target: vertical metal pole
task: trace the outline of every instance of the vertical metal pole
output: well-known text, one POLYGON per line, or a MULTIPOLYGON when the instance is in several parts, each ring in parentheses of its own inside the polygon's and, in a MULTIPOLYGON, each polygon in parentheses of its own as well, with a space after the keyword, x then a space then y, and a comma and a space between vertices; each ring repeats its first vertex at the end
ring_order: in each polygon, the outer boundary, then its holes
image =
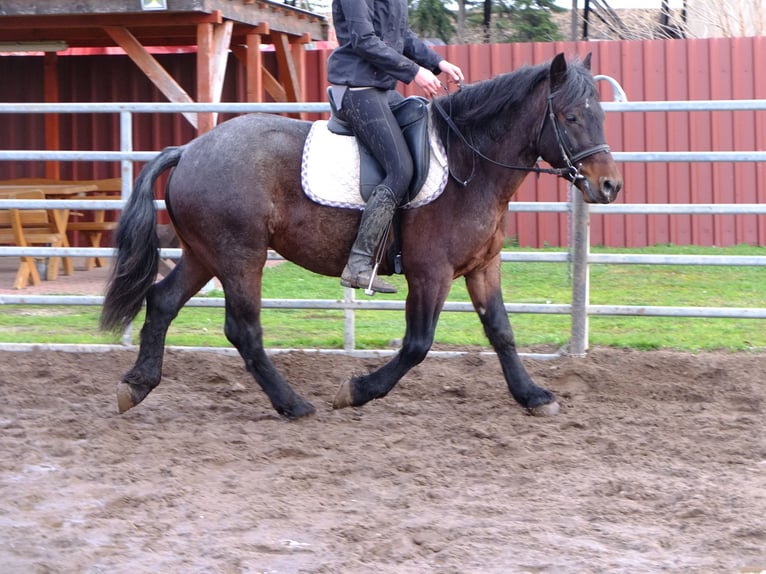
MULTIPOLYGON (((132 112, 126 111, 120 112, 120 152, 133 152, 132 117, 132 112)), ((123 200, 128 198, 132 190, 133 174, 133 164, 132 160, 121 160, 121 196, 123 200)), ((121 342, 124 346, 128 346, 132 345, 133 325, 132 321, 125 329, 121 338, 121 342)))
MULTIPOLYGON (((355 310, 352 308, 344 309, 344 350, 348 352, 355 350, 355 310)), ((355 289, 348 287, 344 287, 344 303, 353 303, 355 300, 355 289)))
MULTIPOLYGON (((120 112, 120 152, 133 152, 132 131, 132 112, 126 111, 120 112)), ((131 192, 133 179, 133 162, 130 160, 121 160, 121 193, 122 199, 127 199, 131 192)))
POLYGON ((571 317, 571 336, 569 348, 569 354, 573 356, 584 357, 588 348, 588 318, 587 307, 589 303, 589 274, 588 261, 590 242, 589 209, 578 190, 571 185, 572 229, 572 242, 570 255, 572 262, 572 294, 571 317))

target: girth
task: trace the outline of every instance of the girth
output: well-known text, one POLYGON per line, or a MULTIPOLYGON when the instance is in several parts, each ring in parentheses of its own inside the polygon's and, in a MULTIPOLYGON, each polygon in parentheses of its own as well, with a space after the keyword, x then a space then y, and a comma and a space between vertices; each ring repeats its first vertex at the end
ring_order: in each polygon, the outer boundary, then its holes
MULTIPOLYGON (((428 133, 428 100, 418 96, 411 96, 392 106, 391 109, 401 129, 413 160, 414 174, 406 195, 400 203, 406 203, 416 196, 426 180, 428 174, 430 159, 430 147, 428 133)), ((357 139, 360 158, 360 193, 364 200, 368 200, 373 190, 385 177, 385 171, 366 146, 357 139)), ((328 87, 328 96, 332 113, 327 125, 328 129, 335 134, 353 136, 353 132, 349 124, 337 116, 337 109, 332 97, 331 89, 328 87)))

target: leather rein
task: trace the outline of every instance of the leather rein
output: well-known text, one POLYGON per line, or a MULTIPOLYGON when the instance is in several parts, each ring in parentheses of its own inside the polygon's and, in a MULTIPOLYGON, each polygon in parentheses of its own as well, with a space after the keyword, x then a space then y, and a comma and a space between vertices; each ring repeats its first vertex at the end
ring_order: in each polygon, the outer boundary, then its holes
MULTIPOLYGON (((537 137, 536 146, 539 150, 541 137, 545 127, 546 120, 550 120, 553 127, 557 143, 566 164, 566 168, 542 168, 536 165, 532 167, 511 165, 500 162, 487 156, 469 142, 449 115, 435 98, 431 100, 433 105, 447 125, 449 129, 455 133, 463 144, 471 150, 473 154, 499 167, 513 170, 556 175, 564 178, 573 183, 577 180, 586 178, 580 173, 578 165, 581 160, 597 153, 610 151, 610 147, 605 143, 594 146, 574 154, 556 115, 553 110, 552 101, 554 93, 550 92, 550 86, 547 97, 546 109, 541 122, 537 137)), ((457 177, 450 167, 449 172, 452 178, 463 187, 467 186, 476 175, 475 158, 470 175, 465 181, 457 177)), ((460 83, 458 92, 463 89, 462 83, 460 83)), ((449 156, 447 143, 447 155, 449 156)))

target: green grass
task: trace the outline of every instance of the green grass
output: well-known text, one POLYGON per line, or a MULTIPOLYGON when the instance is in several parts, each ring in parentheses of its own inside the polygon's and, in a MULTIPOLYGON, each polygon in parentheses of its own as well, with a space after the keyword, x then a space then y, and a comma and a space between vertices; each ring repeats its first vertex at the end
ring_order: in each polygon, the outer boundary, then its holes
MULTIPOLYGON (((607 265, 592 265, 591 270, 591 303, 597 305, 705 306, 766 308, 766 267, 607 265)), ((762 319, 723 319, 591 316, 589 344, 630 347, 644 349, 668 348, 692 351, 718 349, 740 350, 766 348, 766 330, 762 319)), ((97 330, 99 307, 7 305, 0 307, 0 342, 75 343, 116 343, 118 338, 97 330)), ((269 347, 296 348, 343 348, 343 312, 331 310, 286 310, 266 309, 263 313, 264 342, 269 347)), ((569 303, 572 294, 567 263, 509 263, 503 265, 503 291, 507 303, 569 303)), ((343 299, 343 290, 336 279, 318 276, 288 263, 265 270, 264 298, 343 299)), ((170 329, 167 341, 169 345, 230 346, 223 334, 223 309, 186 307, 182 310, 170 329)), ((356 316, 356 346, 361 349, 384 348, 397 345, 404 333, 404 313, 399 311, 357 311, 356 316)), ((569 316, 555 315, 514 314, 511 318, 518 344, 523 347, 542 345, 564 346, 569 338, 569 316)), ((443 312, 437 329, 436 340, 437 345, 488 346, 475 313, 453 313, 443 312)), ((593 252, 674 253, 730 255, 766 255, 766 249, 746 246, 722 249, 666 246, 634 250, 594 249, 593 252)), ((469 301, 463 280, 458 280, 453 285, 449 300, 469 301)), ((395 295, 376 295, 376 299, 403 299, 407 291, 403 277, 393 277, 401 291, 395 295)), ((134 340, 144 319, 141 314, 135 324, 134 340)))

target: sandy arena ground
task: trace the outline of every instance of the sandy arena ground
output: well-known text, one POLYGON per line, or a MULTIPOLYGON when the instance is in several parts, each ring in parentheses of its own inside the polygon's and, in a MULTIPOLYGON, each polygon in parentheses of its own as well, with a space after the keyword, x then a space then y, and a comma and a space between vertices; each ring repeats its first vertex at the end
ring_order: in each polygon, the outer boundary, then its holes
POLYGON ((278 418, 237 357, 168 352, 163 382, 139 407, 118 416, 114 393, 119 378, 136 357, 132 351, 78 354, 55 352, 0 352, 0 500, 0 570, 4 573, 417 573, 762 572, 766 566, 766 354, 696 354, 594 349, 586 359, 524 360, 537 381, 558 393, 563 412, 554 419, 531 418, 508 397, 496 358, 475 353, 456 358, 430 358, 406 377, 388 397, 359 409, 333 410, 329 404, 341 380, 379 365, 381 360, 299 353, 275 356, 274 361, 295 387, 318 407, 318 415, 291 423, 278 418))

